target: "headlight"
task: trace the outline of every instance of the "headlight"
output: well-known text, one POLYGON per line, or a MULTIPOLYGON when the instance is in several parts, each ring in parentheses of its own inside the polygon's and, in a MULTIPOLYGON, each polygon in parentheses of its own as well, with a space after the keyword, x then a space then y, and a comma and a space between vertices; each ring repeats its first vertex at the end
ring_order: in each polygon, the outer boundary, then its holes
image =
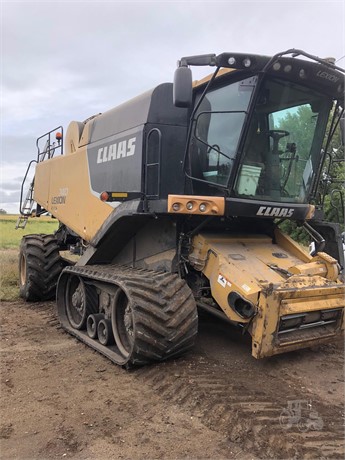
POLYGON ((251 60, 249 58, 245 58, 243 61, 243 63, 244 67, 249 68, 251 65, 251 60))
POLYGON ((191 211, 193 208, 193 203, 191 202, 187 202, 186 206, 187 210, 191 211))

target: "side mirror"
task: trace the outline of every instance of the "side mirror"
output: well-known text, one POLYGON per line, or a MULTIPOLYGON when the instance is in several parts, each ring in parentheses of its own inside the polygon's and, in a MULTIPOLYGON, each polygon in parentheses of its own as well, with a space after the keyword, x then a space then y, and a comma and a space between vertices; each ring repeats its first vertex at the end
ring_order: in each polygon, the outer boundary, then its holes
POLYGON ((192 74, 191 69, 185 66, 181 66, 176 69, 174 74, 173 93, 173 102, 176 107, 186 108, 192 106, 192 74))

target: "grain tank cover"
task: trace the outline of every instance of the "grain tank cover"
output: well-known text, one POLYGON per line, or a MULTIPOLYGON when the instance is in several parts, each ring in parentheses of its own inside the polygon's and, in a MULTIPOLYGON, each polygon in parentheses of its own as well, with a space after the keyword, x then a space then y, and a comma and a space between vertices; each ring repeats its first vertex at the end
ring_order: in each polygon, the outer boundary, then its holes
POLYGON ((165 83, 127 102, 96 117, 90 130, 90 141, 87 147, 88 162, 91 188, 94 195, 99 197, 103 191, 112 192, 129 192, 143 196, 141 194, 158 196, 167 195, 166 186, 178 193, 182 191, 183 176, 182 171, 176 185, 171 184, 172 178, 170 171, 180 167, 184 151, 187 126, 187 110, 175 107, 172 98, 173 87, 172 83, 165 83), (157 153, 157 140, 159 144, 159 150, 164 157, 163 161, 167 165, 166 174, 154 167, 145 173, 147 163, 156 163, 152 156, 157 153), (147 185, 143 184, 147 177, 147 185))
POLYGON ((182 126, 186 126, 187 123, 186 110, 177 108, 173 105, 172 94, 172 83, 164 83, 106 112, 94 119, 90 143, 92 143, 110 136, 147 123, 158 124, 170 124, 182 126))

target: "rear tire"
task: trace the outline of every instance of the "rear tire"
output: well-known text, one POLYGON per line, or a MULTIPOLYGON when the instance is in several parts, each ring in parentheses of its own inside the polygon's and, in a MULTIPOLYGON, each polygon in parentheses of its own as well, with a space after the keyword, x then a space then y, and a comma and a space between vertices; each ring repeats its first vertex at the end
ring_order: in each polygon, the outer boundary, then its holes
POLYGON ((65 264, 60 256, 57 241, 54 235, 32 234, 22 238, 19 255, 19 276, 20 296, 27 301, 42 301, 54 299, 56 294, 56 287, 59 276, 65 264))

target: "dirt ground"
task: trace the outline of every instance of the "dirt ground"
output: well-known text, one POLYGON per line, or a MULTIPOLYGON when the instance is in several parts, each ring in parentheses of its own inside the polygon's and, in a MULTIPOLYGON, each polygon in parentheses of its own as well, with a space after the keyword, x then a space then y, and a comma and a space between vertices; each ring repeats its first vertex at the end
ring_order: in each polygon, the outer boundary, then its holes
POLYGON ((326 347, 318 347, 258 361, 250 356, 250 342, 227 325, 206 316, 201 317, 199 338, 193 351, 180 359, 129 371, 116 366, 60 329, 55 316, 54 303, 27 304, 20 301, 1 303, 1 420, 0 425, 1 459, 54 459, 58 458, 89 459, 255 459, 260 458, 291 459, 313 459, 344 458, 344 389, 343 344, 339 342, 326 347))

